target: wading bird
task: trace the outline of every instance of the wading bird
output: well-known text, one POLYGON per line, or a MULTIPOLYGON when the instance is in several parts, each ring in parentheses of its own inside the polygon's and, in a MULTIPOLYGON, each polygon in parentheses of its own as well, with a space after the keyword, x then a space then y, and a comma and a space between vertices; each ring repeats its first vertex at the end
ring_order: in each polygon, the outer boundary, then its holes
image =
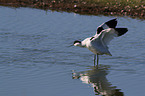
POLYGON ((104 54, 112 56, 108 49, 108 46, 107 46, 111 40, 115 37, 118 37, 126 33, 129 30, 126 28, 116 28, 117 22, 116 18, 111 20, 110 20, 102 24, 98 27, 95 35, 91 37, 87 38, 82 41, 77 40, 75 41, 74 42, 74 46, 84 47, 89 49, 89 50, 95 54, 94 57, 94 64, 95 66, 96 58, 96 54, 97 56, 97 66, 99 61, 99 56, 97 55, 102 55, 104 54))

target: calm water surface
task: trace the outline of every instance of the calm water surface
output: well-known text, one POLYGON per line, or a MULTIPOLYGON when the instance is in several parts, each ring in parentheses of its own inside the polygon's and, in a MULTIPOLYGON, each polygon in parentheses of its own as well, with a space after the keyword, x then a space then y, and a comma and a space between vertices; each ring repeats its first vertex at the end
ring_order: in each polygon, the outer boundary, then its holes
POLYGON ((96 29, 101 23, 113 18, 115 17, 97 16, 85 16, 72 13, 46 11, 37 9, 23 8, 14 8, 0 7, 0 74, 0 96, 94 96, 96 95, 100 96, 104 95, 109 96, 144 96, 145 94, 144 88, 145 88, 145 24, 145 20, 139 20, 126 17, 118 17, 118 26, 127 27, 129 29, 128 33, 119 38, 115 38, 111 43, 109 47, 111 52, 113 56, 100 56, 100 64, 99 69, 93 67, 93 54, 88 49, 76 47, 70 47, 74 40, 82 40, 87 37, 95 34, 96 29))

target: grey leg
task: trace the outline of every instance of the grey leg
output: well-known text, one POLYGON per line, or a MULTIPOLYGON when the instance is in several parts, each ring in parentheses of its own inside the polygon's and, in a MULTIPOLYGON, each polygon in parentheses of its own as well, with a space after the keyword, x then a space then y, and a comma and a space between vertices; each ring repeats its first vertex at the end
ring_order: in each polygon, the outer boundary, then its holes
POLYGON ((96 55, 94 55, 94 67, 95 65, 96 59, 96 55))
POLYGON ((99 55, 97 53, 97 67, 99 63, 99 55))

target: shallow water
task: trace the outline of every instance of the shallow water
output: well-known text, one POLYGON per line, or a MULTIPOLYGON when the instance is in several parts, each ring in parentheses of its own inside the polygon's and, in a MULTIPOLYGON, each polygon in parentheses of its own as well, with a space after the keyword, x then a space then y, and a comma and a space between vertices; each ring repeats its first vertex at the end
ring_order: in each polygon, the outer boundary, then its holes
POLYGON ((118 26, 125 27, 129 29, 128 33, 118 38, 116 38, 110 43, 109 49, 113 56, 100 56, 100 64, 98 69, 93 66, 93 55, 88 49, 76 47, 71 46, 74 40, 82 40, 87 37, 94 35, 97 27, 102 23, 110 19, 115 18, 110 16, 91 16, 79 15, 74 13, 58 12, 46 11, 37 9, 23 8, 16 8, 0 7, 0 45, 0 96, 93 96, 97 95, 99 96, 104 95, 109 96, 113 94, 120 94, 114 96, 123 96, 123 94, 126 96, 144 96, 145 94, 144 90, 145 84, 145 58, 145 43, 145 30, 144 26, 145 22, 144 20, 139 20, 126 17, 118 17, 118 26))

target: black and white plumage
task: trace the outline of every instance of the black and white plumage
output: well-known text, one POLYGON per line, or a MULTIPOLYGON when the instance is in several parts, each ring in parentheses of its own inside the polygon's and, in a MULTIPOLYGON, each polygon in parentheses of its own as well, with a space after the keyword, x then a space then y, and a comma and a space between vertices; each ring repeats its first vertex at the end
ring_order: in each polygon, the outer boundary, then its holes
POLYGON ((99 61, 98 55, 102 55, 104 54, 112 56, 108 49, 108 46, 107 46, 111 40, 115 37, 118 37, 126 33, 129 30, 126 28, 116 28, 117 24, 117 22, 116 18, 114 19, 113 19, 102 24, 97 28, 97 31, 95 35, 91 37, 84 39, 86 40, 80 41, 74 41, 74 46, 84 47, 89 49, 89 50, 95 54, 94 60, 94 64, 95 64, 96 56, 97 54, 97 66, 98 64, 98 59, 99 61))

